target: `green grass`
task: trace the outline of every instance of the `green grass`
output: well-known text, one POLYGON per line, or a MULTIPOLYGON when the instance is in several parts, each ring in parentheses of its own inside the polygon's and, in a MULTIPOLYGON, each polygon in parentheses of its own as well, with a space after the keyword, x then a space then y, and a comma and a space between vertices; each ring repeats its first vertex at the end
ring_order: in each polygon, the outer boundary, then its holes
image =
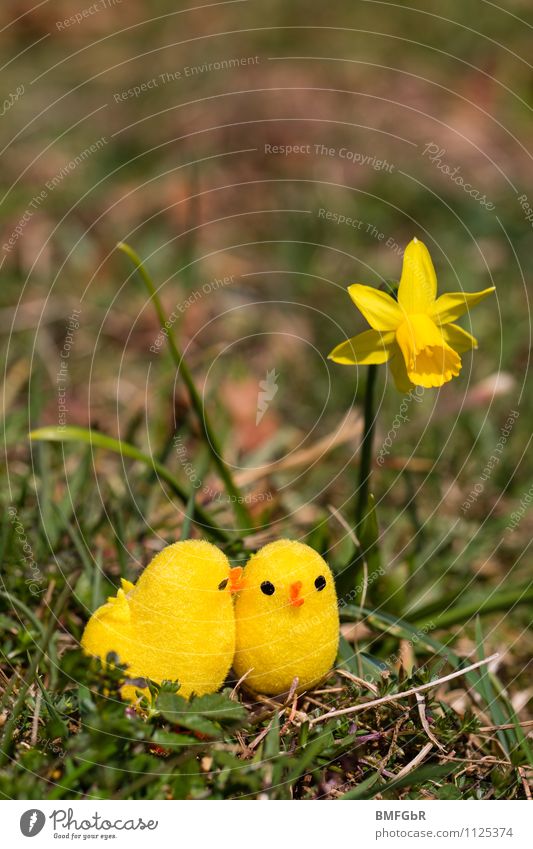
MULTIPOLYGON (((8 90, 25 80, 26 92, 3 119, 13 141, 2 156, 8 191, 3 203, 3 227, 8 237, 35 194, 56 171, 104 132, 108 142, 50 193, 1 267, 0 336, 6 352, 2 418, 6 465, 0 470, 0 652, 0 793, 7 798, 519 799, 533 787, 531 680, 531 506, 523 502, 531 486, 530 453, 533 395, 528 390, 530 313, 524 285, 533 275, 530 226, 517 200, 528 172, 520 145, 531 148, 531 73, 527 64, 529 29, 514 16, 485 3, 451 3, 447 20, 434 3, 423 18, 423 38, 414 43, 415 11, 398 6, 337 0, 309 14, 309 3, 234 4, 174 17, 176 3, 157 0, 155 20, 117 33, 125 25, 120 7, 65 33, 56 33, 45 4, 26 14, 6 35, 8 90), (153 702, 136 714, 118 696, 120 670, 108 672, 81 654, 79 643, 87 618, 125 578, 133 581, 163 544, 201 534, 221 546, 235 565, 277 535, 302 538, 326 556, 335 573, 341 605, 342 635, 336 669, 318 690, 288 702, 251 699, 229 679, 222 693, 185 704, 172 684, 153 689, 153 702), (378 286, 399 276, 401 257, 386 244, 389 237, 402 246, 416 233, 425 238, 435 259, 441 291, 482 289, 495 282, 498 298, 473 312, 471 329, 481 343, 452 384, 411 404, 383 465, 373 465, 370 504, 353 550, 360 454, 356 435, 324 450, 349 409, 363 411, 368 372, 339 367, 324 361, 334 344, 365 329, 344 288, 355 280, 378 286), (202 74, 117 104, 113 94, 162 72, 211 60, 258 53, 262 61, 248 73, 202 74), (391 173, 349 166, 338 157, 278 158, 263 153, 265 144, 322 143, 386 158, 395 165, 391 173), (431 139, 446 148, 446 159, 496 204, 493 216, 443 176, 420 152, 431 139), (427 684, 496 653, 499 660, 410 697, 320 722, 319 716, 427 684), (82 310, 68 360, 67 425, 59 428, 57 371, 71 309, 82 310), (497 463, 467 510, 461 509, 481 478, 511 411, 519 412, 497 463), (280 387, 259 427, 255 422, 258 383, 274 367, 280 387), (317 215, 321 208, 362 219, 364 228, 342 227, 317 215), (149 349, 172 314, 171 330, 157 354, 149 349), (196 488, 176 448, 177 437, 201 485, 196 488), (168 50, 178 17, 185 44, 168 50), (503 371, 509 384, 495 392, 490 380, 503 371), (477 35, 472 29, 472 8, 481 10, 477 35), (209 289, 213 280, 229 275, 231 284, 209 289), (152 50, 149 71, 136 56, 152 50), (52 105, 36 118, 36 102, 52 105), (107 103, 91 122, 84 116, 107 103)), ((402 401, 378 367, 375 451, 384 445, 402 401)))
MULTIPOLYGON (((152 687, 152 702, 136 713, 119 698, 120 670, 112 674, 81 654, 78 645, 87 616, 112 592, 120 576, 136 579, 131 554, 145 561, 146 520, 162 539, 173 540, 165 512, 157 525, 163 487, 151 498, 157 480, 162 481, 179 509, 180 539, 199 532, 218 542, 235 562, 242 562, 254 546, 254 536, 233 529, 229 499, 218 508, 198 504, 194 489, 168 468, 168 450, 147 450, 89 428, 47 426, 32 430, 32 442, 21 446, 25 456, 30 447, 34 461, 16 480, 17 493, 4 517, 1 540, 5 579, 1 596, 4 664, 0 793, 13 798, 344 798, 522 798, 533 767, 527 724, 513 709, 507 686, 486 666, 448 684, 424 685, 469 664, 453 647, 462 626, 477 617, 471 650, 480 662, 486 655, 481 618, 500 626, 496 615, 526 609, 532 592, 529 584, 487 586, 457 568, 458 560, 484 548, 484 540, 464 538, 460 559, 444 540, 438 545, 431 536, 432 522, 424 522, 424 543, 407 547, 410 585, 416 589, 409 601, 394 569, 383 567, 390 540, 381 533, 388 508, 372 499, 366 520, 359 526, 361 551, 354 564, 350 545, 334 543, 342 513, 323 516, 303 535, 320 550, 329 552, 336 570, 343 623, 356 623, 362 633, 342 639, 337 669, 318 691, 285 703, 263 698, 257 702, 229 686, 221 694, 185 702, 173 686, 152 687), (423 686, 422 708, 412 696, 320 721, 320 715, 423 686), (451 576, 445 591, 433 577, 440 571, 451 576), (365 595, 366 609, 347 603, 365 595), (117 489, 117 475, 124 475, 129 486, 117 489), (354 586, 367 580, 366 590, 352 592, 354 586)), ((32 385, 32 405, 39 416, 45 399, 39 380, 32 385)), ((289 532, 290 524, 273 514, 269 534, 289 532)), ((201 435, 197 438, 198 468, 207 475, 209 453, 202 458, 201 435)), ((6 421, 6 433, 16 433, 16 408, 6 421)), ((139 425, 133 421, 127 431, 132 440, 139 425)), ((418 509, 407 516, 419 522, 418 509)))
MULTIPOLYGON (((498 679, 483 668, 454 681, 454 691, 460 690, 464 702, 459 711, 447 702, 445 685, 425 692, 425 713, 441 749, 434 745, 419 765, 415 760, 429 743, 413 697, 317 723, 321 714, 422 685, 466 664, 449 646, 451 634, 444 629, 422 628, 375 609, 364 610, 348 605, 342 609, 343 622, 364 622, 367 632, 356 645, 344 642, 338 669, 346 669, 355 679, 334 672, 316 694, 302 695, 295 706, 269 699, 252 701, 241 692, 231 697, 230 687, 221 694, 187 702, 174 693, 176 687, 153 688, 153 703, 140 714, 127 707, 118 694, 120 670, 110 674, 76 648, 87 613, 103 601, 118 574, 100 576, 102 557, 86 542, 102 535, 102 516, 93 514, 91 500, 81 491, 73 508, 75 526, 68 522, 54 544, 54 563, 45 579, 56 583, 51 597, 36 604, 23 580, 18 539, 4 523, 3 541, 5 562, 9 563, 7 591, 2 596, 3 657, 7 671, 3 701, 2 775, 0 790, 8 798, 297 798, 523 798, 523 768, 527 775, 533 763, 527 737, 498 679), (398 677, 394 659, 401 645, 411 645, 416 666, 398 677), (501 725, 503 730, 482 730, 501 725)), ((39 527, 35 505, 19 503, 19 515, 25 526, 39 527)), ((46 526, 41 525, 35 545, 44 549, 51 539, 46 526)), ((139 464, 132 478, 141 489, 147 472, 139 464)), ((478 659, 483 659, 483 636, 478 625, 478 659)), ((56 513, 52 499, 49 515, 56 513)))
MULTIPOLYGON (((88 428, 47 426, 32 430, 30 444, 12 438, 18 429, 16 406, 5 422, 9 445, 33 459, 11 483, 14 496, 3 520, 1 548, 5 565, 1 615, 3 670, 1 767, 0 793, 13 798, 348 798, 523 798, 533 767, 527 720, 515 711, 510 696, 520 679, 519 659, 503 666, 508 685, 487 665, 429 689, 424 685, 468 665, 468 654, 454 648, 465 623, 472 634, 470 656, 484 660, 487 631, 492 648, 499 649, 498 629, 510 609, 516 614, 516 630, 533 592, 524 580, 487 584, 458 566, 465 557, 482 556, 486 545, 466 522, 453 547, 439 540, 438 522, 424 521, 424 543, 407 546, 406 565, 384 568, 387 550, 395 543, 382 533, 388 505, 371 498, 369 513, 359 528, 362 549, 354 565, 350 539, 334 542, 343 513, 323 511, 314 527, 293 529, 330 557, 337 574, 342 622, 355 624, 360 632, 342 638, 337 669, 318 690, 286 703, 264 698, 254 701, 230 685, 220 694, 186 702, 173 685, 152 689, 152 702, 136 713, 119 696, 120 670, 111 673, 81 654, 78 643, 88 615, 112 592, 120 576, 135 579, 138 569, 131 556, 146 562, 147 524, 166 541, 200 533, 218 542, 235 562, 242 562, 255 547, 253 531, 244 536, 232 527, 231 502, 202 506, 179 472, 169 471, 169 451, 137 448, 133 443, 88 428), (362 711, 320 719, 322 715, 422 686, 425 699, 391 699, 362 711), (161 480, 179 512, 179 534, 160 505, 167 498, 161 480), (414 591, 408 598, 400 575, 407 576, 414 591), (365 595, 366 609, 350 604, 365 595), (447 574, 446 590, 434 575, 447 574), (352 588, 367 580, 365 592, 352 588), (128 486, 117 486, 123 475, 128 486)), ((279 506, 270 519, 269 536, 290 532, 291 524, 279 516, 279 506)), ((45 399, 42 383, 32 382, 32 406, 39 416, 45 399)), ((207 474, 210 453, 202 454, 200 433, 195 442, 201 478, 207 474)), ((132 440, 139 426, 133 420, 127 432, 132 440)), ((419 522, 418 507, 405 520, 419 522)), ((269 526, 262 517, 256 531, 269 526)))

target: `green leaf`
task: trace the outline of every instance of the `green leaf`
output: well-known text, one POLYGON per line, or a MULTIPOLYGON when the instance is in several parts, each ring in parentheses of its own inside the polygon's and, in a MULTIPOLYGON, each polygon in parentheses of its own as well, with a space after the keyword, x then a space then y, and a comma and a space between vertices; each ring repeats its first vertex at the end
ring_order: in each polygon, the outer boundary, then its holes
POLYGON ((455 800, 460 799, 464 796, 462 792, 456 785, 448 784, 443 786, 437 791, 436 795, 438 799, 443 800, 455 800))
POLYGON ((194 745, 198 745, 198 739, 193 736, 184 734, 180 734, 168 731, 164 729, 157 729, 154 734, 152 739, 155 744, 166 747, 174 747, 172 748, 184 747, 194 745))
POLYGON ((341 634, 339 637, 339 644, 338 657, 339 665, 356 675, 360 673, 358 662, 358 657, 353 647, 341 634))
POLYGON ((279 712, 276 712, 273 717, 271 726, 265 738, 263 745, 263 755, 265 759, 271 761, 279 756, 280 752, 280 717, 279 712))
POLYGON ((175 725, 195 731, 209 738, 219 738, 221 735, 221 729, 212 722, 197 714, 192 711, 190 703, 185 699, 176 694, 165 692, 161 692, 158 696, 156 702, 156 707, 161 713, 166 720, 175 725))
POLYGON ((158 696, 156 702, 156 707, 168 721, 179 726, 198 732, 208 737, 217 738, 221 736, 222 731, 221 726, 241 724, 246 718, 247 714, 246 710, 240 703, 231 701, 225 693, 209 694, 199 697, 194 697, 189 701, 179 695, 166 691, 161 691, 158 696))
POLYGON ((232 723, 241 722, 245 720, 247 716, 246 708, 239 702, 231 700, 228 695, 223 692, 219 693, 208 694, 198 697, 194 697, 190 703, 192 708, 197 712, 219 722, 224 722, 228 721, 232 723))

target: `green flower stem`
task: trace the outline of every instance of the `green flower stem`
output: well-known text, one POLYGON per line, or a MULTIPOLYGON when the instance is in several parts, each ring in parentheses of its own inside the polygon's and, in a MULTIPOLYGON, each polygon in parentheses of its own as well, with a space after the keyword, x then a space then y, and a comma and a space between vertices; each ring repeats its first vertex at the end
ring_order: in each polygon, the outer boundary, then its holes
MULTIPOLYGON (((184 380, 189 396, 191 404, 195 412, 205 441, 211 456, 234 506, 236 518, 243 526, 238 530, 245 531, 251 527, 252 523, 249 513, 244 504, 242 494, 233 479, 231 472, 222 457, 221 450, 215 433, 188 367, 178 348, 171 327, 167 336, 172 357, 178 372, 184 380)), ((129 257, 136 267, 151 297, 161 326, 165 326, 166 318, 162 304, 154 284, 137 253, 127 243, 119 242, 117 247, 129 257)))
POLYGON ((378 541, 379 531, 374 498, 370 492, 370 480, 372 465, 374 422, 374 398, 377 375, 377 365, 369 365, 368 370, 364 404, 364 426, 360 452, 358 486, 356 495, 354 547, 349 561, 336 579, 337 590, 340 596, 353 592, 354 588, 360 586, 358 596, 363 597, 362 580, 365 564, 371 572, 381 569, 381 558, 378 541))
POLYGON ((375 426, 374 399, 377 376, 377 365, 369 365, 368 369, 364 403, 364 426, 359 469, 359 481, 355 517, 356 532, 360 526, 367 509, 372 465, 372 457, 373 441, 375 426))

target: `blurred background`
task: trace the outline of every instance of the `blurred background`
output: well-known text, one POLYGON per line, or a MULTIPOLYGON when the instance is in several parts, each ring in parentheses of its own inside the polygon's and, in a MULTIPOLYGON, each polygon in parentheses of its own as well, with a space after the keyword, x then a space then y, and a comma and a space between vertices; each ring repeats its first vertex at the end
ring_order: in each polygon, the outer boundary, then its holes
MULTIPOLYGON (((530 340, 529 281, 533 264, 531 7, 525 0, 510 0, 503 9, 483 0, 397 4, 375 0, 333 0, 327 3, 233 0, 186 9, 173 2, 128 0, 2 3, 0 14, 3 71, 0 331, 6 360, 3 408, 6 452, 5 503, 16 505, 44 573, 58 583, 81 555, 57 517, 57 503, 85 542, 84 556, 101 574, 96 592, 84 571, 67 626, 76 634, 90 609, 122 573, 133 579, 155 550, 180 536, 184 507, 140 464, 76 446, 28 446, 27 431, 43 424, 90 426, 156 455, 184 484, 205 477, 199 501, 228 528, 234 519, 216 474, 205 471, 205 451, 152 304, 117 241, 132 244, 154 279, 171 326, 205 400, 225 453, 257 524, 246 547, 283 534, 311 540, 336 564, 345 563, 352 542, 332 508, 352 525, 366 370, 337 366, 326 359, 332 346, 366 328, 345 290, 350 283, 380 284, 399 278, 403 248, 414 235, 426 242, 436 265, 440 291, 498 289, 462 324, 480 339, 479 351, 464 356, 461 376, 438 391, 422 393, 397 425, 401 399, 384 367, 379 372, 376 450, 389 446, 373 473, 383 558, 397 585, 385 594, 370 589, 371 602, 393 612, 448 610, 465 598, 481 603, 504 589, 519 589, 510 603, 485 619, 488 647, 509 647, 501 662, 522 711, 531 697, 529 607, 515 601, 531 591, 532 471, 529 448, 533 406, 528 388, 530 340)), ((19 555, 12 554, 3 581, 31 606, 19 555)), ((473 616, 468 614, 450 630, 466 652, 472 644, 473 616)))

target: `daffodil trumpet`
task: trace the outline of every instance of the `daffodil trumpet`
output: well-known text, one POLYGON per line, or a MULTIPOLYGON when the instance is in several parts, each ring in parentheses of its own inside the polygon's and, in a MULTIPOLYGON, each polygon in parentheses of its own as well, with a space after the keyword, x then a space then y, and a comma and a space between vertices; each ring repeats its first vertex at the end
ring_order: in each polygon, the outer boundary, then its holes
POLYGON ((397 389, 403 393, 408 393, 416 387, 437 388, 457 377, 462 367, 461 354, 477 347, 477 339, 454 322, 493 291, 494 287, 473 293, 462 292, 446 293, 437 298, 437 282, 435 270, 428 249, 415 237, 405 249, 402 272, 396 300, 386 292, 361 284, 348 286, 349 295, 370 325, 370 329, 336 346, 328 356, 331 360, 344 365, 374 365, 388 363, 397 389))

